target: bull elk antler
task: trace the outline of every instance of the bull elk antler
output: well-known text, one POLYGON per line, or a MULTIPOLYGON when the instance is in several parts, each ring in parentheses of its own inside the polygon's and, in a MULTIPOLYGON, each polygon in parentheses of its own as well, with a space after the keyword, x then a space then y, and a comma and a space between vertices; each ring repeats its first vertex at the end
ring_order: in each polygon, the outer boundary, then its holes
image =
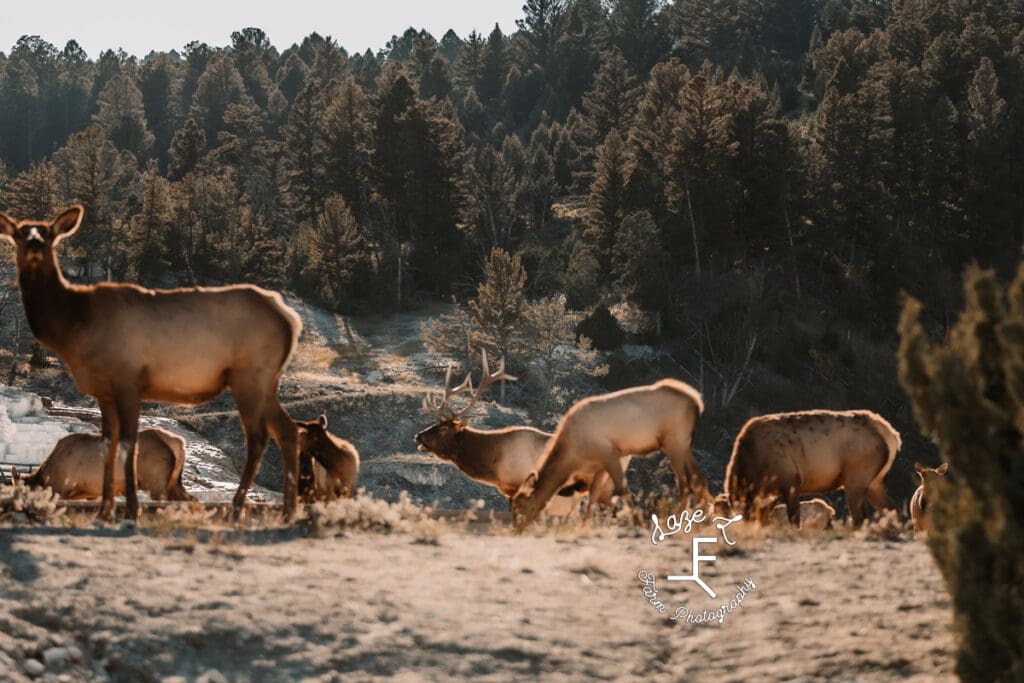
POLYGON ((454 420, 468 413, 490 385, 501 380, 515 381, 516 377, 508 375, 505 371, 505 362, 503 357, 497 371, 490 374, 486 350, 482 350, 482 378, 479 386, 475 389, 472 384, 472 372, 468 373, 464 381, 452 390, 451 385, 452 365, 448 366, 443 397, 439 400, 429 396, 424 398, 423 404, 424 410, 441 420, 454 420), (469 403, 459 411, 452 410, 449 404, 450 397, 468 390, 472 394, 469 403))

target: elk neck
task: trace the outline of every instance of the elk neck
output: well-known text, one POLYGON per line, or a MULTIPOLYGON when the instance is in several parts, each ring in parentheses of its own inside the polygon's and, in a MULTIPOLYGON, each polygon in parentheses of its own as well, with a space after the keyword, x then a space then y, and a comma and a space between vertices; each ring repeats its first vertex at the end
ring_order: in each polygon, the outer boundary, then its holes
POLYGON ((77 326, 86 321, 88 313, 88 298, 85 293, 77 291, 64 280, 55 259, 43 267, 30 271, 26 270, 19 272, 18 282, 25 313, 33 336, 41 343, 53 349, 57 349, 66 344, 77 326))
POLYGON ((486 434, 467 426, 457 433, 454 440, 454 446, 449 454, 452 461, 466 474, 472 478, 479 479, 492 479, 495 475, 495 455, 492 451, 495 442, 486 434))

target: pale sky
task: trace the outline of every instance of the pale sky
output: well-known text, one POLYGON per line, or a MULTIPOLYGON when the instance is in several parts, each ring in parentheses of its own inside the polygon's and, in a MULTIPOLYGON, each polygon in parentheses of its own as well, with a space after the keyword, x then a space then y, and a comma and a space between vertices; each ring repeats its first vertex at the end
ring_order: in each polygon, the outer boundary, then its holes
POLYGON ((307 0, 256 0, 223 2, 216 0, 161 0, 145 2, 138 0, 0 0, 0 50, 7 54, 21 35, 38 35, 60 49, 73 37, 94 60, 103 49, 120 48, 141 58, 154 49, 158 51, 180 50, 186 43, 196 39, 214 46, 229 45, 232 31, 251 26, 262 28, 276 47, 281 51, 314 31, 333 38, 350 53, 381 49, 392 35, 400 34, 410 26, 427 29, 439 40, 449 27, 464 38, 473 28, 486 35, 497 22, 505 34, 516 31, 515 20, 522 17, 523 0, 307 0))

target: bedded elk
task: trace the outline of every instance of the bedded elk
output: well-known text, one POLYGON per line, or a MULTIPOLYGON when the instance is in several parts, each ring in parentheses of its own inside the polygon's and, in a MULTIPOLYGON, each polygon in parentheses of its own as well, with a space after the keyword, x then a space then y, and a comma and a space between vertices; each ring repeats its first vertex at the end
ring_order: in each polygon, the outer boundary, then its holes
POLYGON ((293 518, 296 509, 298 469, 298 430, 277 399, 279 379, 296 345, 302 321, 277 294, 250 285, 153 291, 129 284, 71 285, 60 272, 55 249, 61 240, 77 231, 84 215, 81 205, 67 208, 51 222, 16 221, 0 213, 0 235, 15 245, 19 290, 34 339, 60 356, 80 391, 95 398, 101 411, 102 434, 107 446, 99 520, 113 520, 115 469, 120 449, 125 452, 126 518, 138 519, 136 438, 141 401, 191 405, 205 403, 230 386, 245 433, 247 457, 233 504, 234 517, 240 516, 266 446, 268 430, 279 445, 284 463, 284 517, 293 518))
POLYGON ((737 437, 726 473, 725 488, 732 506, 746 518, 764 521, 767 508, 780 496, 785 504, 790 525, 799 525, 799 496, 807 494, 820 494, 844 488, 854 524, 859 526, 864 519, 866 499, 878 510, 895 507, 885 490, 884 480, 901 445, 900 436, 884 418, 867 410, 843 411, 813 410, 754 417, 746 423, 737 437))
POLYGON ((937 480, 945 475, 948 469, 948 463, 944 463, 938 468, 928 468, 915 461, 914 468, 921 480, 921 484, 915 491, 910 502, 910 512, 912 519, 915 533, 930 531, 930 517, 928 513, 928 500, 933 495, 934 487, 937 480))
POLYGON ((317 420, 307 422, 295 421, 298 428, 300 457, 299 495, 304 501, 321 500, 330 500, 354 496, 360 463, 358 451, 353 444, 330 433, 327 429, 327 415, 320 415, 317 420))
POLYGON ((693 457, 693 434, 704 407, 699 392, 683 382, 666 378, 654 384, 587 398, 576 403, 563 417, 534 470, 513 498, 512 507, 516 527, 521 530, 530 524, 551 497, 568 482, 587 482, 592 486, 600 485, 605 476, 610 478, 614 494, 621 495, 626 492, 622 460, 625 455, 648 455, 660 450, 665 452, 674 472, 682 501, 690 491, 696 500, 710 502, 706 479, 693 457))
MULTIPOLYGON (((495 373, 490 372, 485 350, 482 354, 482 378, 479 386, 473 389, 471 374, 457 387, 451 388, 451 366, 446 375, 444 394, 439 398, 424 397, 423 410, 434 416, 438 422, 416 434, 414 440, 420 452, 430 452, 443 461, 450 462, 472 479, 495 487, 510 500, 533 469, 552 435, 532 427, 516 426, 493 430, 480 430, 472 428, 464 418, 492 383, 502 380, 516 380, 506 373, 503 360, 495 373), (450 407, 450 398, 462 392, 469 392, 471 396, 469 403, 457 411, 450 407)), ((545 509, 548 514, 565 515, 574 511, 582 486, 568 489, 552 499, 545 509)), ((609 484, 591 498, 610 503, 611 486, 609 484)), ((588 515, 592 506, 588 504, 588 515)))
MULTIPOLYGON (((835 509, 820 497, 800 502, 800 521, 799 525, 801 530, 822 530, 830 527, 835 514, 835 509)), ((715 497, 711 516, 733 517, 734 513, 728 499, 728 494, 722 493, 715 497)), ((770 524, 781 526, 789 524, 788 512, 784 503, 772 507, 769 519, 770 524)))
MULTIPOLYGON (((13 482, 23 481, 27 486, 39 488, 48 487, 62 498, 70 500, 92 500, 101 498, 106 452, 102 435, 98 433, 76 433, 61 438, 46 459, 32 474, 22 477, 12 468, 13 482)), ((192 501, 196 499, 185 491, 181 479, 185 456, 185 440, 161 428, 149 428, 138 431, 138 488, 146 491, 153 500, 192 501)), ((115 495, 125 495, 125 480, 123 470, 115 470, 115 495)))

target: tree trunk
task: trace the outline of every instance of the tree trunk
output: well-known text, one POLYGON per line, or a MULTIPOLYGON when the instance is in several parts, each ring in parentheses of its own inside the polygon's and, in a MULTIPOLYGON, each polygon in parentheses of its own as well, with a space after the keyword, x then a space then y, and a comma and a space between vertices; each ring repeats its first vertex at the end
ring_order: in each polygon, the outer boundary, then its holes
POLYGON ((684 187, 687 199, 687 204, 691 227, 693 245, 695 256, 695 272, 699 277, 701 274, 701 268, 699 252, 697 232, 693 210, 691 197, 688 180, 688 175, 684 167, 683 171, 684 181, 684 187))

